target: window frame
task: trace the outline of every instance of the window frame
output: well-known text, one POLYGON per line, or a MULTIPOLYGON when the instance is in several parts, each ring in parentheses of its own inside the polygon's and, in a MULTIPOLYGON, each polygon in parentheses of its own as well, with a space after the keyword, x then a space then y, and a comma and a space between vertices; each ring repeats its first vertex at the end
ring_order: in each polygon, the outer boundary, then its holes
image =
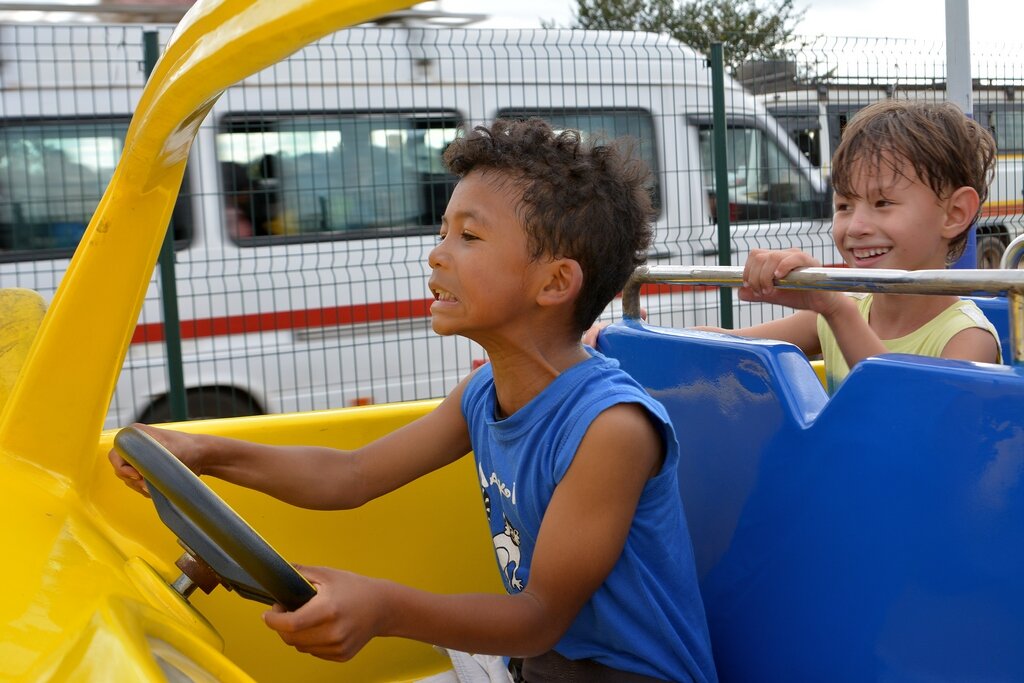
MULTIPOLYGON (((776 138, 767 127, 755 117, 747 116, 728 117, 725 129, 753 129, 762 135, 762 147, 767 143, 775 146, 778 151, 790 164, 790 169, 799 172, 801 180, 806 183, 810 191, 810 196, 805 200, 796 201, 814 209, 801 216, 786 216, 744 219, 729 217, 729 224, 734 225, 746 225, 775 223, 789 221, 813 221, 831 218, 832 199, 829 191, 819 192, 804 171, 799 160, 791 155, 788 146, 780 144, 780 139, 776 138)), ((713 132, 714 122, 710 116, 690 117, 690 122, 695 126, 699 146, 701 133, 705 130, 713 132)), ((708 196, 710 213, 713 218, 716 204, 711 199, 717 190, 713 181, 706 189, 708 196)), ((705 172, 702 156, 698 149, 699 171, 702 176, 705 172)), ((730 201, 730 205, 735 204, 739 206, 739 202, 730 201)), ((759 153, 766 154, 766 147, 759 153)))
POLYGON ((974 119, 990 130, 997 144, 997 154, 1001 156, 1018 155, 1024 154, 1024 105, 1013 102, 984 102, 980 103, 976 102, 973 107, 973 113, 974 119), (1012 113, 1019 117, 1020 126, 1016 127, 1018 134, 1018 144, 1007 148, 1000 148, 998 145, 1001 133, 991 128, 991 117, 994 113, 997 118, 1008 113, 1012 113))
MULTIPOLYGON (((461 132, 465 119, 463 113, 454 109, 425 110, 397 108, 384 110, 308 109, 255 111, 241 110, 226 112, 218 116, 214 128, 214 151, 215 163, 219 169, 222 161, 217 144, 221 135, 235 133, 256 132, 273 132, 273 125, 283 121, 320 120, 398 120, 418 122, 417 128, 451 128, 461 132)), ((261 246, 394 238, 435 234, 439 227, 439 222, 414 225, 379 226, 290 234, 264 234, 238 237, 226 234, 223 208, 226 195, 222 174, 218 173, 215 193, 221 200, 222 211, 218 222, 225 237, 242 249, 261 246)), ((450 196, 458 179, 453 173, 437 173, 438 181, 445 182, 446 198, 450 196)), ((420 192, 426 191, 427 184, 420 179, 418 186, 420 192)), ((435 212, 443 211, 443 207, 435 207, 435 212)))
MULTIPOLYGON (((121 154, 124 154, 123 143, 131 122, 131 115, 103 115, 99 116, 53 117, 23 117, 3 119, 0 123, 0 131, 18 128, 37 127, 41 128, 96 127, 108 125, 115 129, 116 136, 122 144, 121 154)), ((174 251, 186 250, 195 238, 195 225, 190 173, 186 167, 179 192, 175 200, 169 227, 173 226, 175 232, 174 251)), ((0 263, 10 263, 64 259, 72 256, 80 244, 80 240, 73 246, 0 250, 0 263)), ((86 231, 108 187, 109 181, 97 198, 96 205, 86 224, 86 231)), ((119 156, 114 173, 122 160, 119 156)))
POLYGON ((652 184, 651 201, 657 219, 664 217, 665 205, 663 198, 659 152, 660 146, 654 114, 648 109, 641 107, 622 107, 613 106, 609 107, 505 107, 498 110, 497 117, 521 120, 533 117, 540 118, 551 123, 550 117, 554 115, 614 115, 618 114, 641 115, 648 125, 651 133, 650 141, 639 139, 640 145, 649 147, 651 151, 651 159, 643 159, 650 169, 652 184))

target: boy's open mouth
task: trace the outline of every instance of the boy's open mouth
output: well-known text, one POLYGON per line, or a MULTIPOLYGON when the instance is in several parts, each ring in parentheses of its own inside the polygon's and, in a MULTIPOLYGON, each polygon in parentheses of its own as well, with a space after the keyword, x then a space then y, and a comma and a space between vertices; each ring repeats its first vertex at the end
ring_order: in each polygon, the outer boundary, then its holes
POLYGON ((855 258, 859 260, 872 258, 886 254, 891 251, 891 247, 871 247, 867 248, 856 248, 851 250, 851 252, 855 258))
POLYGON ((448 302, 458 302, 458 299, 452 294, 444 290, 438 289, 434 289, 432 290, 435 300, 435 301, 448 302))

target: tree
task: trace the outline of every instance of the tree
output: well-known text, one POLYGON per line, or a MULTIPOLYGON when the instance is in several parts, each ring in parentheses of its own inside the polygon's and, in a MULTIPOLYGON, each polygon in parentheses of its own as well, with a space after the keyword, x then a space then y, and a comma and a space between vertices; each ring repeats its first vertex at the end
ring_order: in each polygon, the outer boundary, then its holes
POLYGON ((806 9, 796 10, 793 0, 767 0, 763 3, 753 0, 683 0, 678 6, 675 0, 577 0, 573 28, 639 31, 664 33, 706 54, 712 42, 725 43, 727 63, 732 69, 750 59, 774 59, 783 56, 783 49, 793 38, 796 25, 804 16, 806 9))

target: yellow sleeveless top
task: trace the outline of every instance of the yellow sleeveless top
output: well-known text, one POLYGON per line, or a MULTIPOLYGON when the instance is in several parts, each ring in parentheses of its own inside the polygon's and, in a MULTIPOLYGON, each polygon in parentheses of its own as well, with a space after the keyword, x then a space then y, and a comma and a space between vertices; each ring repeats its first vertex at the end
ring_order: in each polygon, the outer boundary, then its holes
MULTIPOLYGON (((890 352, 939 357, 950 339, 962 330, 976 327, 989 331, 999 344, 998 332, 973 301, 959 300, 937 316, 910 334, 896 339, 881 341, 890 352)), ((822 315, 817 317, 817 329, 822 351, 827 381, 826 387, 829 394, 833 394, 850 370, 834 336, 822 315)), ((852 295, 857 301, 858 310, 864 319, 868 320, 872 299, 872 294, 852 295)))

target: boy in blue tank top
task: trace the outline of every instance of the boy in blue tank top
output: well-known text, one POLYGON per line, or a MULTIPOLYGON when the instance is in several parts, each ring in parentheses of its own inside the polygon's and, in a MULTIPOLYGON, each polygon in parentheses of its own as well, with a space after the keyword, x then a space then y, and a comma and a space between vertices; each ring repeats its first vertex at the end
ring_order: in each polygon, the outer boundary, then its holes
MULTIPOLYGON (((678 443, 666 411, 612 361, 582 346, 581 335, 621 289, 650 246, 652 209, 645 166, 615 144, 584 144, 575 130, 557 133, 537 119, 520 122, 498 121, 459 138, 444 152, 447 165, 460 178, 442 219, 439 242, 429 255, 432 325, 437 334, 466 336, 484 347, 491 361, 462 381, 432 413, 356 451, 270 446, 223 438, 144 428, 193 470, 262 491, 292 504, 321 509, 354 508, 474 452, 494 553, 507 594, 440 595, 322 567, 301 568, 320 592, 295 612, 270 611, 264 620, 287 644, 327 659, 348 660, 375 636, 402 636, 454 650, 521 658, 513 665, 521 681, 716 681, 692 550, 677 483, 678 443)), ((138 473, 112 452, 114 470, 133 488, 144 489, 138 473)))

